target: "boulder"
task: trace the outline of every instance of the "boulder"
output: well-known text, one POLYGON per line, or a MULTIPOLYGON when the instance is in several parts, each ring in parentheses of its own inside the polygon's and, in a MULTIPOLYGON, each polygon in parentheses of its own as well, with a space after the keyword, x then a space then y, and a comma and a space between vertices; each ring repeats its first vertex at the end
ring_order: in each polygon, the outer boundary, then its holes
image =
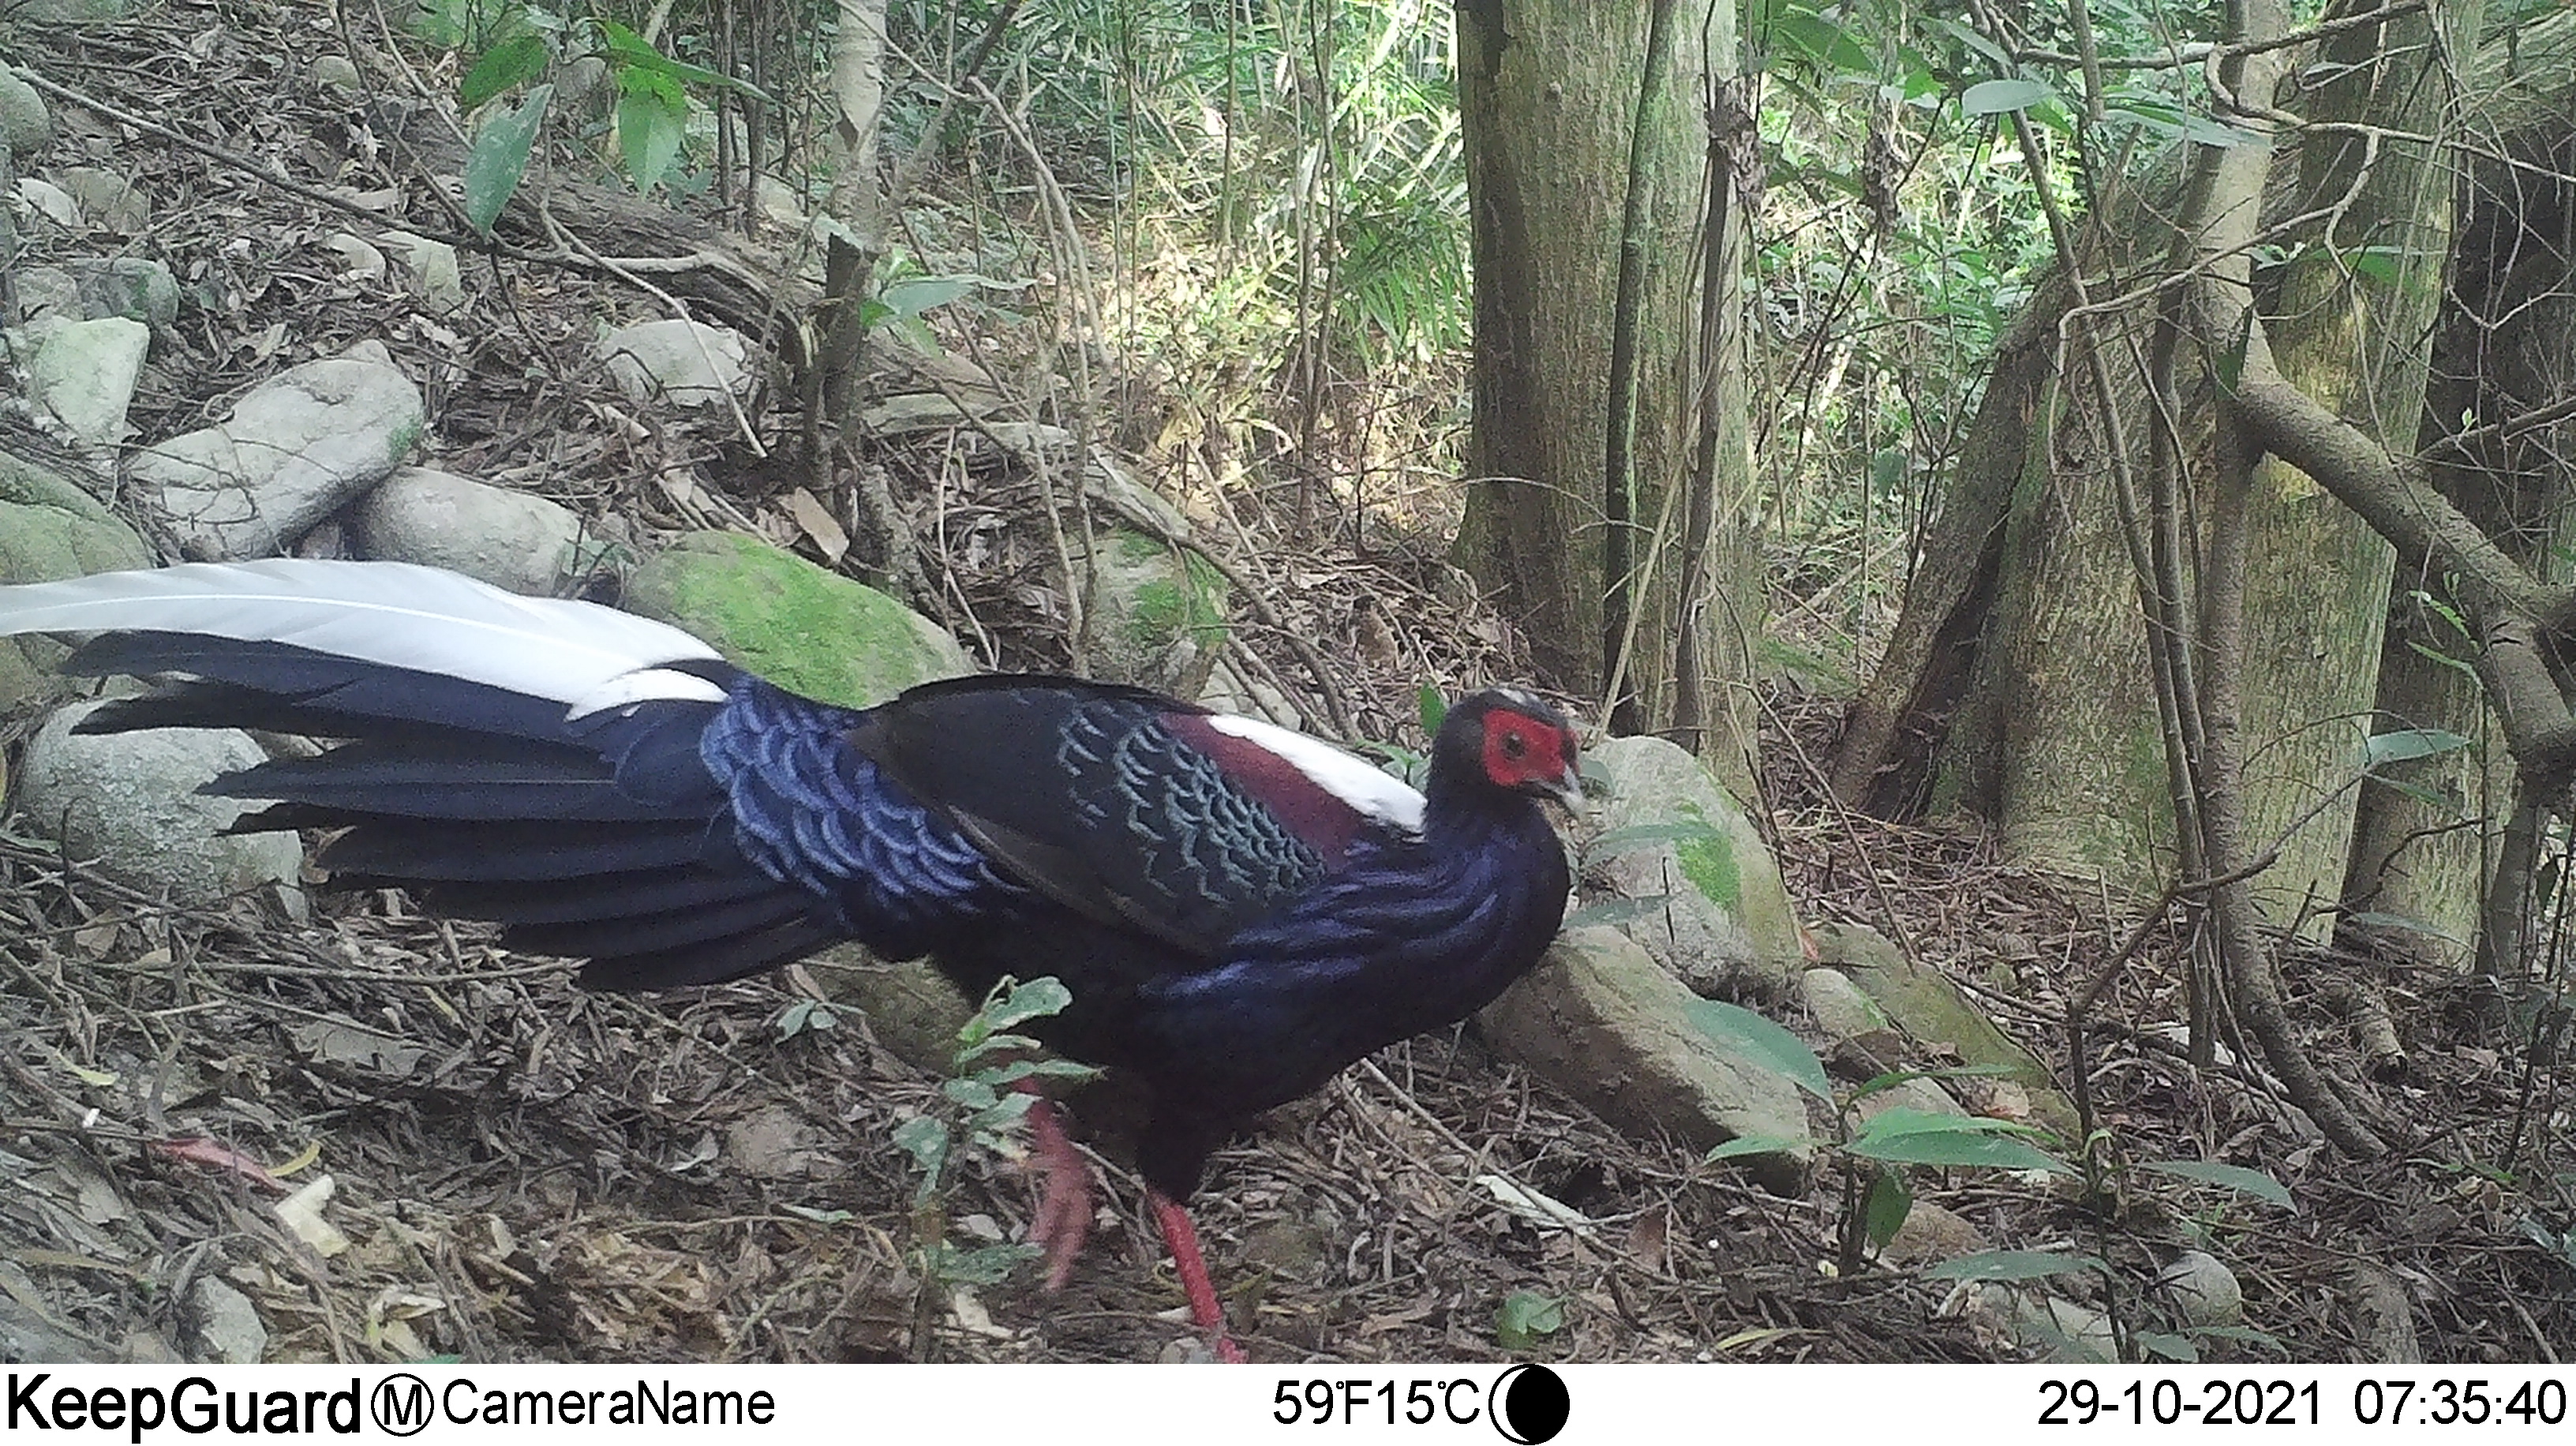
POLYGON ((922 682, 974 671, 962 648, 941 627, 887 595, 757 539, 736 533, 704 532, 689 535, 637 568, 625 582, 623 602, 630 610, 674 624, 705 640, 730 660, 796 692, 845 706, 866 707, 922 682))
POLYGON ((1100 529, 1088 565, 1092 673, 1104 680, 1136 684, 1183 697, 1195 696, 1206 689, 1227 637, 1227 586, 1221 574, 1197 553, 1167 545, 1135 529, 1120 526, 1100 529))
MULTIPOLYGON (((26 458, 0 451, 0 584, 39 582, 151 565, 152 557, 139 536, 61 472, 26 458)), ((0 720, 27 712, 63 694, 66 685, 51 670, 65 652, 60 645, 41 637, 0 638, 0 720)))
POLYGON ((299 889, 303 857, 299 837, 292 831, 234 835, 224 833, 250 807, 238 800, 202 796, 195 790, 219 775, 258 765, 268 757, 248 735, 237 730, 157 729, 114 735, 80 735, 72 729, 103 700, 86 700, 59 708, 29 743, 23 760, 23 811, 34 825, 58 837, 75 857, 106 859, 115 869, 180 902, 203 905, 264 884, 299 889))
POLYGON ((2077 1135, 2078 1117, 2071 1101, 2053 1085, 2048 1071, 2035 1055, 2010 1038, 1940 971, 1908 960, 1879 933, 1862 924, 1821 925, 1811 931, 1821 960, 1835 966, 1875 1002, 1903 1033, 1922 1043, 1947 1045, 1965 1065, 1999 1068, 2027 1093, 2032 1120, 2071 1140, 2077 1135))
POLYGON ((420 389, 396 367, 382 344, 371 339, 336 357, 293 366, 243 396, 225 423, 181 435, 138 453, 129 466, 130 475, 153 492, 190 555, 207 561, 268 557, 389 473, 417 444, 426 423, 420 389))
POLYGON ((40 94, 28 82, 4 68, 0 68, 0 143, 13 157, 26 158, 41 152, 51 139, 52 127, 49 111, 40 94))
POLYGON ((90 318, 119 317, 142 323, 157 330, 167 329, 177 322, 180 294, 176 278, 163 262, 143 257, 79 258, 70 263, 78 287, 83 313, 90 318))
POLYGON ((1803 1193, 1813 1157, 1804 1096, 1786 1077, 1721 1045, 1692 1023, 1689 1010, 1700 1001, 1640 945, 1613 928, 1577 927, 1560 936, 1539 966, 1477 1016, 1478 1027, 1497 1051, 1555 1083, 1612 1125, 1639 1136, 1665 1132, 1700 1151, 1742 1137, 1797 1141, 1790 1147, 1738 1159, 1765 1188, 1781 1194, 1803 1193))
POLYGON ((1584 891, 1587 901, 1603 898, 1650 902, 1623 919, 1621 928, 1700 995, 1784 999, 1805 962, 1798 930, 1775 861, 1748 816, 1690 753, 1665 739, 1635 736, 1606 740, 1586 750, 1586 789, 1599 793, 1601 833, 1585 850, 1584 891))
POLYGON ((30 391, 78 445, 89 448, 107 448, 121 440, 127 429, 127 410, 149 346, 151 330, 142 322, 113 316, 52 326, 29 365, 30 391))
POLYGON ((738 394, 748 388, 747 345, 741 335, 727 328, 677 318, 622 326, 602 337, 595 349, 621 390, 639 403, 658 399, 682 406, 704 406, 721 402, 729 391, 738 394))
POLYGON ((523 595, 560 596, 583 570, 580 546, 584 526, 576 514, 549 499, 434 469, 405 467, 397 469, 360 499, 347 516, 351 538, 360 556, 445 568, 523 595))

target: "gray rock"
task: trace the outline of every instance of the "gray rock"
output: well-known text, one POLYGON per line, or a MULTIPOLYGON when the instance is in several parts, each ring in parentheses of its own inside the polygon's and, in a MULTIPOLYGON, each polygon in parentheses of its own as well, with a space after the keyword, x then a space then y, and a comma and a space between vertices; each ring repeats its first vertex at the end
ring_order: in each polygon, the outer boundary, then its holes
POLYGON ((23 0, 11 10, 12 19, 21 25, 47 22, 64 23, 100 23, 122 20, 129 12, 128 0, 23 0))
POLYGON ((384 249, 401 263, 412 292, 433 315, 448 315, 461 308, 467 301, 456 248, 445 242, 403 231, 391 231, 378 238, 384 249))
POLYGON ((2243 1288, 2230 1268, 2207 1252, 2190 1249, 2157 1275, 2156 1286, 2172 1304, 2183 1324, 2195 1327, 2233 1327, 2244 1323, 2243 1288))
POLYGON ((2117 1335, 2108 1317, 2102 1312, 2032 1288, 1974 1281, 1962 1292, 1966 1316, 1987 1333, 2048 1363, 2099 1364, 2118 1360, 2117 1335))
POLYGON ((192 1312, 190 1343, 197 1360, 239 1365, 253 1365, 262 1361, 269 1336, 252 1302, 238 1290, 214 1276, 199 1276, 190 1293, 192 1312))
POLYGON ((1935 1202, 1919 1199, 1914 1201, 1906 1217, 1884 1247, 1883 1256, 1889 1264, 1899 1266, 1927 1265, 1990 1249, 1988 1239, 1974 1224, 1935 1202))
POLYGON ((82 290, 78 279, 70 269, 57 266, 30 266, 19 270, 14 278, 14 299, 19 320, 31 322, 46 318, 67 321, 86 319, 82 290))
MULTIPOLYGON (((149 566, 152 558, 139 537, 60 470, 0 451, 0 584, 50 581, 104 571, 149 566)), ((0 720, 21 715, 63 694, 67 685, 52 672, 64 649, 48 638, 0 638, 0 720)))
POLYGON ((747 347, 740 334, 723 327, 679 318, 627 325, 605 335, 595 349, 622 391, 638 402, 661 399, 679 406, 702 406, 720 403, 728 392, 739 393, 748 386, 747 347))
POLYGON ((0 68, 0 141, 14 157, 27 158, 41 152, 51 139, 51 118, 45 102, 32 85, 5 68, 0 68))
POLYGON ((1743 1137, 1795 1141, 1791 1146, 1738 1159, 1766 1189, 1785 1194, 1803 1193, 1812 1157, 1805 1103, 1798 1089, 1779 1073, 1733 1054, 1691 1023, 1688 1012, 1699 1000, 1640 946, 1616 930, 1584 926, 1562 934, 1539 966, 1476 1017, 1481 1031, 1500 1053, 1557 1084, 1609 1123, 1637 1135, 1665 1132, 1700 1150, 1743 1137))
POLYGON ((393 363, 381 343, 369 340, 336 357, 292 367, 244 396, 226 423, 182 435, 137 454, 129 474, 158 493, 160 505, 192 556, 210 560, 264 558, 386 475, 416 445, 426 420, 421 391, 393 363))
POLYGON ((1639 736, 1607 740, 1586 750, 1587 772, 1607 775, 1600 811, 1604 835, 1638 828, 1631 842, 1591 848, 1585 873, 1586 895, 1657 901, 1621 927, 1700 995, 1750 995, 1782 999, 1805 962, 1796 926, 1776 864, 1752 822, 1691 754, 1665 739, 1639 736))
POLYGON ((292 831, 227 836, 223 832, 248 808, 240 801, 202 796, 195 791, 218 775, 254 766, 266 759, 256 742, 237 730, 160 729, 116 735, 78 735, 71 730, 102 702, 93 699, 60 707, 26 747, 22 806, 31 823, 58 836, 74 856, 105 859, 111 868, 144 879, 182 903, 209 903, 265 884, 297 889, 302 865, 301 843, 292 831))
POLYGON ((143 257, 83 258, 71 263, 78 283, 82 309, 89 318, 121 317, 140 322, 160 331, 176 324, 180 295, 175 277, 163 262, 143 257))
POLYGON ((1819 925, 1811 931, 1822 961, 1835 965, 1878 1004, 1901 1031, 1919 1042, 1945 1044, 1956 1051, 1965 1065, 2003 1068, 2027 1092, 2033 1121, 2071 1139, 2077 1132, 2078 1118, 2071 1101, 2053 1085, 2045 1065, 1996 1026, 1952 981, 1935 969, 1905 959, 1885 938, 1863 924, 1819 925))
POLYGON ((1292 700, 1265 681, 1244 676, 1230 661, 1220 659, 1212 670, 1207 684, 1200 691, 1197 701, 1216 710, 1262 719, 1302 732, 1309 724, 1292 700))
POLYGON ((1800 976, 1801 992, 1818 1025, 1830 1036, 1837 1039, 1849 1039, 1891 1027, 1883 1011, 1845 975, 1831 968, 1819 967, 1806 970, 1800 976))
POLYGON ((310 76, 317 87, 342 100, 354 99, 363 87, 358 69, 347 55, 332 53, 318 57, 313 64, 310 76))
POLYGON ((1205 689, 1227 639, 1227 586, 1221 574, 1195 553, 1169 546, 1131 528, 1120 526, 1099 530, 1088 564, 1092 672, 1104 680, 1136 684, 1187 698, 1205 689))
POLYGON ((84 224, 79 203, 68 191, 52 182, 37 176, 21 176, 17 183, 17 198, 39 216, 69 231, 79 232, 84 224))
POLYGON ((149 346, 151 331, 142 323, 117 316, 53 327, 29 364, 30 392, 81 446, 93 448, 109 447, 122 439, 127 428, 127 410, 149 346))
POLYGON ((54 172, 54 182, 78 204, 83 221, 91 227, 125 235, 140 235, 150 226, 151 204, 145 193, 125 177, 99 167, 71 167, 54 172))
POLYGON ((359 556, 442 567, 524 595, 560 595, 579 565, 580 518, 550 499, 433 469, 400 467, 360 499, 347 516, 351 537, 359 556))

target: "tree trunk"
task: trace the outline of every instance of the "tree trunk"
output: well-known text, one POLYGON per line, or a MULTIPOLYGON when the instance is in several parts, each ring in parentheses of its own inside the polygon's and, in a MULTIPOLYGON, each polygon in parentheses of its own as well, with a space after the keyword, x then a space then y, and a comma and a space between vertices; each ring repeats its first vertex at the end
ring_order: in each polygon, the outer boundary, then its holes
MULTIPOLYGON (((2142 895, 2173 868, 2173 824, 2132 563, 2121 545, 2101 439, 2105 403, 2085 377, 2053 379, 2056 321, 2073 302, 2061 278, 2040 286, 2024 323, 2005 338, 1958 468, 1940 500, 1883 665, 1848 714, 1831 772, 1841 796, 1888 815, 1949 807, 1995 820, 2011 856, 2092 875, 2142 895)), ((2330 251, 2322 234, 2258 296, 2279 359, 2304 389, 2372 435, 2408 451, 2424 406, 2423 371, 2448 243, 2450 158, 2439 162, 2390 134, 2441 130, 2442 74, 2417 17, 2347 32, 2296 106, 2312 119, 2363 123, 2357 130, 2307 132, 2296 171, 2279 164, 2261 210, 2266 225, 2340 199, 2330 251), (2364 184, 2354 191, 2363 128, 2378 132, 2364 184)), ((2353 782, 2365 734, 2405 725, 2370 716, 2375 703, 2421 717, 2424 704, 2376 692, 2391 576, 2385 544, 2341 504, 2273 460, 2249 500, 2255 535, 2247 615, 2245 848, 2258 853, 2309 814, 2256 891, 2267 922, 2288 923, 2308 900, 2330 905, 2355 886, 2360 847, 2388 848, 2426 826, 2398 809, 2361 815, 2369 845, 2355 844, 2353 782)), ((2123 242, 2159 235, 2156 221, 2181 209, 2180 176, 2146 180, 2086 242, 2094 271, 2133 278, 2154 262, 2123 242)), ((2230 364, 2186 349, 2177 366, 2185 459, 2195 481, 2207 475, 2211 372, 2230 364)), ((2449 864, 2422 868, 2423 888, 2362 906, 2420 915, 2426 893, 2475 902, 2461 872, 2485 854, 2472 829, 2449 864)), ((2147 396, 2132 355, 2114 344, 2113 388, 2126 436, 2149 437, 2147 396)), ((2482 94, 2517 63, 2504 44, 2479 51, 2474 90, 2482 94)))
POLYGON ((1705 0, 1669 0, 1660 83, 1648 86, 1645 63, 1656 0, 1604 6, 1577 0, 1461 0, 1458 57, 1471 212, 1475 331, 1468 501, 1456 558, 1529 638, 1541 679, 1574 695, 1601 697, 1618 669, 1642 727, 1665 730, 1681 719, 1727 783, 1750 790, 1750 730, 1739 691, 1760 599, 1740 518, 1751 473, 1743 413, 1744 338, 1732 208, 1706 204, 1712 86, 1732 73, 1733 11, 1705 0), (1611 409, 1623 238, 1629 238, 1634 433, 1620 432, 1634 491, 1614 489, 1611 409), (1632 596, 1634 623, 1604 639, 1605 598, 1632 596), (1703 325, 1703 270, 1722 279, 1711 325, 1703 325), (1698 697, 1683 705, 1673 681, 1683 662, 1699 677, 1698 697), (1702 408, 1715 430, 1709 475, 1699 476, 1702 408), (1605 576, 1605 560, 1624 551, 1630 562, 1619 577, 1605 576), (1704 266, 1703 245, 1720 245, 1720 265, 1704 266))

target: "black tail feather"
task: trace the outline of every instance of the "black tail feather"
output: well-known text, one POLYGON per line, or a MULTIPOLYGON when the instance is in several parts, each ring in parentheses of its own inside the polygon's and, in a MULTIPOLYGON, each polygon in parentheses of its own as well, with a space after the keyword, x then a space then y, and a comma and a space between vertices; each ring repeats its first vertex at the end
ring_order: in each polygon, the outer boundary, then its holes
MULTIPOLYGON (((332 872, 418 882, 519 883, 658 872, 697 863, 740 866, 732 849, 715 835, 708 820, 684 820, 656 826, 568 821, 433 822, 370 816, 323 846, 317 861, 332 872)), ((345 813, 282 805, 243 818, 242 826, 283 827, 344 826, 352 821, 345 813)))
POLYGON ((578 977, 583 988, 599 991, 628 992, 723 983, 757 974, 790 962, 847 937, 844 931, 807 917, 801 917, 685 947, 624 955, 593 955, 578 977))

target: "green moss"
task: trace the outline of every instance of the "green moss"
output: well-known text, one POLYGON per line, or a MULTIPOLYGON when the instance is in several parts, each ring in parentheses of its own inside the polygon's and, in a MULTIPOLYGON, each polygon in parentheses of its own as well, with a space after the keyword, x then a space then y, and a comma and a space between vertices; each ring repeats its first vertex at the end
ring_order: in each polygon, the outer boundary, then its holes
MULTIPOLYGON (((1742 913, 1742 876, 1733 837, 1721 829, 1711 834, 1683 839, 1675 844, 1676 859, 1685 877, 1705 897, 1736 914, 1742 913)), ((1697 822, 1708 823, 1705 811, 1695 804, 1685 803, 1682 811, 1697 822)))
POLYGON ((749 536, 727 533, 694 534, 640 568, 628 581, 625 600, 636 611, 685 627, 715 647, 729 660, 799 693, 847 706, 869 706, 922 682, 968 671, 962 652, 895 599, 749 536))
MULTIPOLYGON (((1226 592, 1223 576, 1195 552, 1181 552, 1181 577, 1163 576, 1135 583, 1125 627, 1129 643, 1143 650, 1160 650, 1188 633, 1205 646, 1221 645, 1225 635, 1224 603, 1226 592)), ((1118 562, 1132 570, 1171 566, 1172 554, 1162 543, 1138 533, 1121 531, 1114 546, 1118 562)))

